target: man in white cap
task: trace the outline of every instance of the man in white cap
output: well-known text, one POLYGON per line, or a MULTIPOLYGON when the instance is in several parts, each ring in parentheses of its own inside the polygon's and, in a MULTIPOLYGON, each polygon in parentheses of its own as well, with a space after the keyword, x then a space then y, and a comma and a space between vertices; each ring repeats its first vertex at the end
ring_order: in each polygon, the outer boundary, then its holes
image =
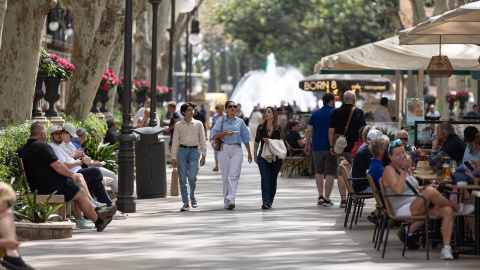
POLYGON ((383 136, 382 132, 374 128, 372 128, 367 134, 365 141, 367 145, 363 145, 363 146, 359 148, 353 160, 352 169, 352 178, 365 178, 364 180, 352 181, 352 185, 356 194, 371 194, 372 190, 366 178, 366 173, 370 165, 370 161, 373 156, 369 148, 370 142, 374 139, 383 136))

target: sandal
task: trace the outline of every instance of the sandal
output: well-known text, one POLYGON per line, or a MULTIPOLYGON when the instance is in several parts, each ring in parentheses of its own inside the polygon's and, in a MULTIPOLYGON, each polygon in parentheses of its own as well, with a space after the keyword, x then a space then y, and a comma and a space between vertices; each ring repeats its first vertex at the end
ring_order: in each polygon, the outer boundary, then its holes
POLYGON ((377 218, 378 218, 375 213, 376 212, 372 212, 367 218, 370 222, 375 224, 377 222, 377 218))
POLYGON ((213 171, 219 171, 219 169, 217 168, 213 168, 213 171))

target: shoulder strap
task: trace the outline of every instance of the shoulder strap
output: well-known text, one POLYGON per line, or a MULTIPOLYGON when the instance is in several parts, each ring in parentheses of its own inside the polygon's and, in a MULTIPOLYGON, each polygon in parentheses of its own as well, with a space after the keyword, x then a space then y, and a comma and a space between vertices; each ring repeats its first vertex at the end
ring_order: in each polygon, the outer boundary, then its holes
POLYGON ((223 126, 225 119, 226 118, 222 117, 222 123, 221 128, 221 132, 223 132, 223 126))
POLYGON ((355 107, 352 107, 352 109, 349 116, 347 123, 345 127, 344 133, 343 135, 345 136, 349 126, 353 113, 355 109, 355 107))
MULTIPOLYGON (((414 194, 419 194, 418 190, 415 189, 407 180, 406 178, 406 183, 407 185, 411 190, 414 194)), ((396 167, 392 165, 391 165, 395 170, 399 175, 400 173, 396 167)))

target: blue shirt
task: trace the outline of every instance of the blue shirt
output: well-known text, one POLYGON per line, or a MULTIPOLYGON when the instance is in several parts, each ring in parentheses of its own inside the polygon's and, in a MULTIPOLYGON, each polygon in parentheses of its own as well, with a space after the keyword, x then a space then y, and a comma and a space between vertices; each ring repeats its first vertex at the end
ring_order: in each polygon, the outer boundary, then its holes
MULTIPOLYGON (((467 161, 470 163, 473 160, 477 162, 480 160, 480 151, 476 150, 472 155, 471 151, 472 149, 471 147, 467 145, 465 149, 463 157, 462 162, 461 164, 457 164, 458 167, 462 166, 465 167, 464 162, 467 161)), ((466 171, 465 173, 467 173, 466 171)))
MULTIPOLYGON (((247 143, 251 141, 251 137, 248 129, 244 122, 241 118, 236 117, 230 122, 226 116, 222 117, 225 119, 223 125, 223 132, 230 130, 234 131, 234 134, 230 136, 226 135, 221 137, 222 142, 229 144, 243 144, 247 143)), ((211 131, 211 135, 212 139, 217 132, 221 132, 222 126, 222 118, 220 118, 216 121, 215 125, 211 131)))
POLYGON ((313 126, 312 145, 312 151, 330 150, 330 144, 328 136, 329 124, 331 115, 335 107, 329 106, 323 106, 322 108, 315 111, 310 118, 307 124, 313 126))
POLYGON ((477 112, 471 111, 467 113, 466 116, 473 116, 478 117, 479 116, 477 112))
MULTIPOLYGON (((379 180, 382 177, 384 169, 381 162, 378 160, 374 158, 371 158, 369 169, 367 175, 370 175, 374 181, 376 186, 377 190, 380 191, 379 180)), ((383 202, 383 198, 381 193, 379 193, 382 200, 383 202)))
POLYGON ((81 145, 81 143, 76 139, 72 139, 71 142, 77 149, 77 150, 82 148, 81 145))

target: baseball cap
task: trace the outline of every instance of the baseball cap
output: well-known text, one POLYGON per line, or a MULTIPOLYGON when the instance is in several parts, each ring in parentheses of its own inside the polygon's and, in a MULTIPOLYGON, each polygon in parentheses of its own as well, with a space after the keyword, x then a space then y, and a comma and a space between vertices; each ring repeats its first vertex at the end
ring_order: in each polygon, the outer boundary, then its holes
POLYGON ((50 129, 50 134, 62 132, 64 131, 60 126, 56 125, 54 127, 53 125, 50 129))
POLYGON ((372 130, 370 130, 367 135, 367 142, 370 142, 376 138, 381 137, 383 135, 381 131, 374 129, 372 130))
POLYGON ((74 125, 70 123, 65 123, 62 128, 74 138, 77 138, 78 137, 76 133, 76 129, 74 125))
POLYGON ((333 100, 334 100, 334 96, 330 93, 327 93, 323 95, 322 99, 324 103, 327 103, 333 100))
POLYGON ((476 127, 472 126, 469 126, 465 128, 464 133, 464 141, 467 142, 471 142, 475 140, 475 136, 478 132, 478 129, 476 127))

